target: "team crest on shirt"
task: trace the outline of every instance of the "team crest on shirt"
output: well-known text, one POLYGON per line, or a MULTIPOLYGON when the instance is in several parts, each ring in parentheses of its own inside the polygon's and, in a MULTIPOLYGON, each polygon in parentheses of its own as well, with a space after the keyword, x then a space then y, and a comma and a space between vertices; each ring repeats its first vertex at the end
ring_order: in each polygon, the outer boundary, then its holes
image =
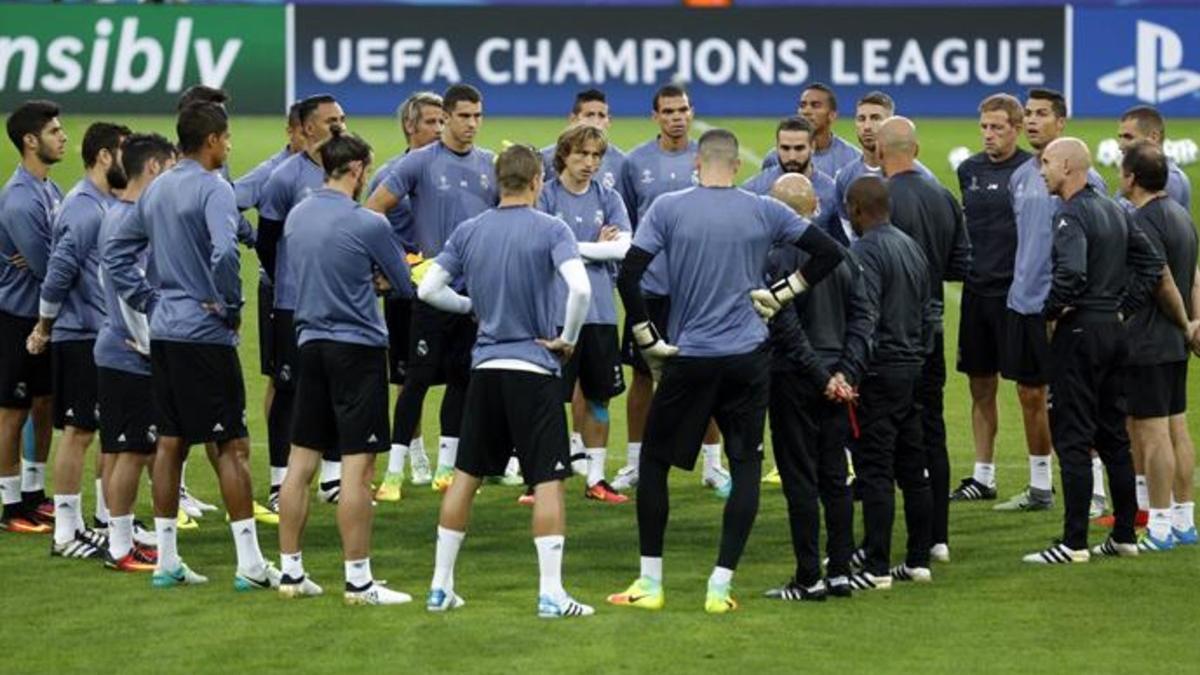
POLYGON ((644 169, 640 181, 644 184, 648 184, 654 182, 655 180, 654 176, 651 170, 647 169, 644 169))
POLYGON ((693 169, 691 176, 691 182, 694 186, 699 184, 699 178, 698 169, 693 169))
POLYGON ((489 176, 485 173, 480 173, 480 188, 485 191, 490 190, 490 180, 489 176))
POLYGON ((605 187, 610 189, 614 188, 615 184, 615 177, 612 172, 605 172, 601 180, 601 184, 605 187))
POLYGON ((603 210, 597 209, 594 213, 594 224, 601 227, 604 223, 604 215, 603 210))
POLYGON ((444 174, 439 176, 438 182, 437 189, 441 191, 445 191, 451 189, 451 186, 448 181, 447 177, 444 174))

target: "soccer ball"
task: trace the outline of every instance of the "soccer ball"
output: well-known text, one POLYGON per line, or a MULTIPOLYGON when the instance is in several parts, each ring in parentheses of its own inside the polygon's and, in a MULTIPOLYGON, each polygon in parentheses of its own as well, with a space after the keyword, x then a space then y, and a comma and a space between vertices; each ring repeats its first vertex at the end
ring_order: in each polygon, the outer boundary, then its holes
POLYGON ((948 154, 947 158, 952 170, 957 170, 957 168, 960 164, 971 156, 971 152, 966 146, 959 146, 952 149, 948 154))
POLYGON ((1109 138, 1100 142, 1096 151, 1096 162, 1103 166, 1114 167, 1118 165, 1122 158, 1122 153, 1116 139, 1109 138))

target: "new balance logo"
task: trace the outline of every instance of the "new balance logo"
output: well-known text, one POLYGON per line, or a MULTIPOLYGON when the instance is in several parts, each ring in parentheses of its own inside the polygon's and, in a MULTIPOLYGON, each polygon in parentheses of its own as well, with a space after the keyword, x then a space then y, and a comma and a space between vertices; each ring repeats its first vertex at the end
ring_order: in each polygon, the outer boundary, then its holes
POLYGON ((1181 68, 1184 53, 1182 41, 1178 33, 1165 26, 1145 21, 1137 21, 1135 64, 1110 72, 1097 79, 1097 86, 1102 92, 1115 96, 1135 96, 1138 100, 1152 104, 1163 103, 1200 90, 1200 72, 1181 68))

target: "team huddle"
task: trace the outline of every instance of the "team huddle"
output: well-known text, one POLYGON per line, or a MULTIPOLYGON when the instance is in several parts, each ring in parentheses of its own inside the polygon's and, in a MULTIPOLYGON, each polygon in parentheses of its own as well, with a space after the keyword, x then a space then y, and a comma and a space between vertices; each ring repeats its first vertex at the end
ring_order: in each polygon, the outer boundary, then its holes
POLYGON ((693 107, 685 88, 663 85, 651 100, 659 134, 625 154, 608 142, 609 110, 603 91, 578 94, 565 131, 546 149, 508 143, 498 155, 476 146, 484 99, 476 88, 457 83, 442 94, 413 93, 397 111, 409 149, 379 166, 332 95, 308 96, 289 109, 287 146, 238 180, 229 177, 229 99, 221 89, 193 86, 179 99, 175 141, 105 121, 89 125, 81 144, 85 177, 64 197, 49 175, 68 148, 57 105, 29 100, 9 115, 6 130, 22 161, 0 195, 0 521, 8 532, 52 535, 51 556, 100 561, 115 571, 148 572, 156 589, 206 583, 181 557, 177 534, 207 507, 189 492, 183 478, 191 446, 202 445, 216 472, 236 549, 235 589, 299 598, 322 595, 301 557, 313 482, 320 500, 336 504, 348 605, 391 605, 412 599, 373 576, 370 555, 375 503, 401 501, 404 477, 442 493, 428 611, 463 608, 453 574, 475 496, 486 478, 525 487, 539 567, 538 615, 549 619, 592 615, 562 584, 568 477, 583 475, 586 498, 616 507, 635 497, 640 555, 638 576, 610 605, 662 609, 670 468, 692 470, 702 455, 701 483, 727 502, 704 607, 711 614, 736 610, 731 583, 755 522, 763 482, 783 485, 796 568, 767 598, 812 601, 933 579, 933 562, 948 563, 950 502, 997 499, 994 455, 998 379, 1016 382, 1029 452, 1029 486, 995 509, 1036 512, 1054 507, 1050 454, 1060 457, 1064 536, 1025 562, 1059 564, 1166 551, 1197 542, 1193 497, 1194 452, 1185 423, 1187 359, 1200 348, 1200 282, 1187 176, 1164 155, 1165 121, 1152 107, 1134 107, 1120 119, 1120 198, 1110 198, 1083 141, 1065 136, 1066 100, 1051 89, 988 96, 978 108, 984 150, 957 166, 962 203, 919 162, 918 130, 882 91, 865 95, 854 106, 857 147, 831 133, 839 110, 833 89, 818 83, 803 89, 796 114, 781 120, 761 172, 739 186, 742 150, 733 132, 711 128, 692 141, 693 107), (243 373, 237 350, 244 303, 239 246, 254 247, 260 264, 258 328, 271 475, 264 505, 253 498, 243 373), (963 282, 958 367, 970 380, 976 460, 973 473, 952 491, 943 409, 946 378, 943 321, 946 281, 963 282), (609 482, 606 472, 611 400, 626 392, 627 459, 609 482), (430 464, 420 427, 426 393, 443 384, 436 459, 430 464), (86 453, 99 431, 96 519, 86 524, 80 498, 86 453), (132 514, 143 469, 152 485, 154 528, 143 528, 132 514), (280 566, 267 561, 258 545, 257 523, 278 524, 280 566), (897 486, 904 496, 905 552, 892 558, 897 486), (52 425, 62 431, 55 458, 53 498, 44 493, 52 425), (1089 549, 1089 519, 1107 522, 1112 534, 1089 549), (768 413, 775 470, 762 477, 768 413), (32 459, 21 461, 23 428, 32 419, 32 459), (375 488, 376 455, 387 452, 387 470, 375 488), (400 387, 389 411, 389 384, 400 387))

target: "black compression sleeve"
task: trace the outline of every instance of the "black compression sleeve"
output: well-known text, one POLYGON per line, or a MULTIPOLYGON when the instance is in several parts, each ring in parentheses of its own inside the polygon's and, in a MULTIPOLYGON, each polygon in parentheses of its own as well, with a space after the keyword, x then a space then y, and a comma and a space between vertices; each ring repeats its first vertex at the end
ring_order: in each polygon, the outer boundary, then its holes
POLYGON ((809 226, 794 244, 809 254, 809 258, 802 267, 800 271, 809 287, 815 285, 833 270, 840 263, 844 256, 844 250, 834 239, 818 227, 809 226))
POLYGON ((648 314, 640 286, 641 280, 654 255, 635 246, 631 246, 627 253, 621 266, 617 281, 618 290, 631 326, 648 320, 648 314))
POLYGON ((255 244, 255 249, 263 268, 274 283, 277 245, 283 233, 284 223, 279 221, 260 216, 257 237, 255 244))

